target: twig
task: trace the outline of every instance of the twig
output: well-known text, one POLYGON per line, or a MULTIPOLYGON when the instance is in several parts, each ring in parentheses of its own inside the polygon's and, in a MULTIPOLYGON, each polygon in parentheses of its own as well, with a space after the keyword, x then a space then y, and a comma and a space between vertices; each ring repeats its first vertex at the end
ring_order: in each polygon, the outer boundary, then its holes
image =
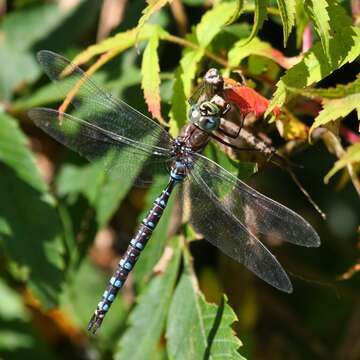
POLYGON ((163 40, 166 40, 180 45, 184 47, 188 47, 193 49, 196 50, 202 50, 207 57, 213 60, 226 68, 231 68, 229 69, 236 68, 231 66, 230 66, 226 59, 223 58, 218 56, 194 43, 185 39, 172 35, 168 35, 164 37, 163 36, 163 40))
POLYGON ((179 0, 173 0, 173 1, 170 5, 171 11, 174 17, 175 21, 177 25, 178 31, 180 35, 185 36, 187 32, 188 26, 188 21, 184 7, 183 3, 179 0))

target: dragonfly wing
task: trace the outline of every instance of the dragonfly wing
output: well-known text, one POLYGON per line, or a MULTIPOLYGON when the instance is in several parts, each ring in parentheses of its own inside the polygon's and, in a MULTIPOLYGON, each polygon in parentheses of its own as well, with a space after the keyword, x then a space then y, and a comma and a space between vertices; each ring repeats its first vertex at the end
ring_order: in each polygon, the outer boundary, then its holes
POLYGON ((203 179, 196 174, 192 173, 190 185, 188 192, 191 200, 191 223, 195 230, 201 234, 208 241, 230 257, 246 266, 251 271, 264 281, 277 288, 288 293, 292 292, 292 285, 286 273, 278 261, 260 241, 230 213, 203 179))
MULTIPOLYGON (((75 115, 80 118, 103 129, 135 141, 147 141, 150 145, 156 142, 159 147, 169 148, 171 141, 171 137, 159 124, 139 112, 124 102, 116 98, 100 88, 77 66, 62 56, 50 51, 44 50, 37 53, 38 60, 44 70, 51 80, 55 82, 63 92, 65 91, 70 102, 76 109, 75 115), (148 135, 144 140, 144 134, 148 135)), ((66 110, 68 113, 71 109, 66 110)))
POLYGON ((269 198, 250 187, 220 166, 211 160, 200 154, 195 154, 195 164, 194 169, 197 176, 202 178, 222 204, 241 223, 253 234, 260 239, 269 242, 287 242, 308 247, 316 247, 320 246, 320 238, 314 229, 304 218, 285 206, 269 198))
POLYGON ((119 177, 126 176, 138 176, 135 185, 146 186, 152 182, 152 178, 154 174, 168 173, 168 168, 171 157, 168 150, 151 144, 149 138, 150 136, 153 142, 155 139, 149 134, 143 133, 144 144, 127 138, 104 129, 94 124, 65 113, 60 113, 55 110, 43 108, 36 108, 29 111, 29 116, 35 123, 38 126, 56 140, 83 156, 90 161, 101 163, 106 170, 114 174, 119 174, 119 177))

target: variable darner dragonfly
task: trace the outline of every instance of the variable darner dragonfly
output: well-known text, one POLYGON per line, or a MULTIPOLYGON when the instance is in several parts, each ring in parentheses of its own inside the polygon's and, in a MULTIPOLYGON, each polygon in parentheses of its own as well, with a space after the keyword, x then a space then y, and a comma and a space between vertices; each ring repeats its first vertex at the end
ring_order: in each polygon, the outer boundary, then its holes
POLYGON ((269 237, 299 245, 316 247, 320 245, 319 237, 310 224, 293 211, 257 192, 201 153, 211 138, 213 133, 220 128, 220 115, 213 106, 193 105, 189 117, 191 121, 183 127, 179 136, 175 140, 157 123, 99 88, 86 76, 82 70, 61 56, 49 51, 41 51, 38 55, 38 60, 49 77, 59 85, 63 91, 72 92, 71 101, 75 110, 74 115, 45 108, 37 108, 30 110, 29 115, 35 124, 61 143, 76 151, 89 160, 101 162, 108 171, 118 171, 127 177, 131 172, 134 163, 142 162, 142 168, 135 183, 148 184, 156 173, 163 172, 169 174, 169 183, 154 203, 148 214, 142 222, 121 260, 89 323, 88 329, 94 332, 99 328, 117 293, 124 283, 155 228, 176 185, 191 201, 191 225, 210 242, 232 258, 241 263, 263 280, 282 291, 292 292, 291 282, 280 264, 263 244, 269 237))

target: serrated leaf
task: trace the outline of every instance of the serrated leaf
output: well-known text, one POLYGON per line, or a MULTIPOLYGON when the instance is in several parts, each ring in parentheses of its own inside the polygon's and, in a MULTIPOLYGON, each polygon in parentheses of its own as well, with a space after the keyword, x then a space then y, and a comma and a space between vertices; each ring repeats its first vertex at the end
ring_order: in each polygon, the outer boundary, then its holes
POLYGON ((157 51, 159 43, 159 39, 156 33, 155 35, 151 37, 144 51, 142 59, 141 71, 142 75, 142 81, 141 85, 144 92, 144 97, 148 107, 149 112, 157 119, 162 122, 161 110, 160 87, 160 70, 158 53, 157 51))
POLYGON ((158 34, 159 38, 164 38, 169 35, 168 33, 159 26, 150 24, 146 24, 139 30, 136 28, 123 32, 119 33, 112 37, 107 38, 101 42, 94 45, 90 46, 85 50, 76 56, 72 62, 78 65, 85 63, 95 56, 105 53, 111 50, 112 51, 116 50, 117 55, 118 54, 135 45, 137 41, 147 40, 158 34))
POLYGON ((8 256, 19 264, 27 267, 28 271, 29 286, 46 307, 53 306, 57 301, 65 275, 63 258, 64 248, 62 240, 62 227, 56 210, 51 200, 20 179, 13 170, 5 165, 1 165, 0 178, 0 187, 2 191, 0 207, 0 223, 7 224, 4 232, 4 226, 0 226, 0 241, 2 242, 8 256))
POLYGON ((315 119, 310 129, 309 137, 311 135, 312 131, 316 128, 343 117, 347 116, 351 111, 356 110, 359 114, 360 108, 360 93, 356 93, 342 98, 329 100, 323 103, 323 108, 315 119))
POLYGON ((339 84, 335 87, 325 88, 307 88, 303 89, 289 88, 286 89, 290 92, 293 92, 309 98, 319 98, 319 97, 327 99, 334 99, 344 97, 353 94, 360 93, 360 74, 358 74, 356 80, 347 84, 339 84))
POLYGON ((331 39, 331 48, 336 49, 337 60, 329 64, 320 43, 313 46, 304 56, 303 60, 287 71, 277 83, 277 89, 271 101, 265 116, 269 115, 274 108, 283 106, 286 101, 288 92, 286 88, 296 88, 300 89, 310 85, 321 80, 345 64, 353 62, 360 54, 360 29, 356 27, 344 27, 343 31, 337 33, 335 37, 331 39))
POLYGON ((254 23, 250 36, 246 39, 242 45, 244 46, 252 40, 257 35, 259 31, 262 27, 264 22, 267 18, 267 10, 268 0, 255 0, 254 22, 254 23))
POLYGON ((302 59, 299 57, 285 57, 279 50, 275 49, 267 42, 265 42, 256 37, 249 42, 248 39, 243 39, 236 42, 228 54, 229 66, 235 67, 239 65, 243 60, 251 55, 255 55, 265 57, 275 62, 284 68, 289 69, 302 59))
POLYGON ((177 136, 181 128, 187 121, 187 115, 189 104, 188 106, 187 99, 191 96, 192 82, 196 75, 197 67, 199 63, 204 55, 204 51, 200 49, 201 50, 187 50, 180 61, 180 65, 177 69, 175 75, 175 80, 173 88, 173 93, 170 112, 169 114, 170 118, 169 127, 170 125, 170 134, 175 137, 177 136))
POLYGON ((298 49, 301 49, 302 45, 303 35, 305 29, 309 22, 309 19, 304 9, 304 1, 302 0, 295 0, 296 2, 296 44, 298 49))
POLYGON ((332 176, 337 172, 345 167, 350 164, 359 163, 360 161, 360 143, 356 143, 348 147, 345 153, 334 165, 332 169, 328 172, 324 178, 324 183, 327 184, 332 176))
POLYGON ((331 61, 330 48, 331 28, 330 21, 330 17, 328 9, 332 5, 332 0, 305 0, 304 5, 305 10, 310 18, 313 22, 315 29, 320 38, 323 49, 326 56, 329 61, 331 61))
POLYGON ((220 31, 228 22, 232 17, 236 11, 238 6, 237 2, 223 2, 225 3, 220 3, 212 9, 206 12, 201 19, 199 23, 196 27, 196 37, 199 44, 202 48, 206 48, 220 31))
POLYGON ((296 0, 277 0, 278 7, 280 11, 280 15, 282 20, 283 26, 284 47, 286 47, 287 41, 288 39, 292 29, 295 23, 296 3, 296 0))
POLYGON ((228 304, 225 297, 219 306, 212 304, 206 302, 202 294, 200 293, 193 277, 187 270, 184 270, 174 294, 169 312, 166 333, 168 353, 172 359, 176 360, 210 359, 223 359, 225 358, 243 360, 244 358, 236 351, 241 345, 241 341, 234 335, 231 325, 237 320, 236 315, 228 304))
POLYGON ((154 13, 158 11, 167 4, 172 2, 172 0, 147 0, 148 6, 142 11, 142 15, 139 20, 136 29, 138 31, 142 30, 142 28, 154 13))
POLYGON ((28 147, 28 141, 20 129, 15 119, 4 113, 0 114, 0 161, 3 162, 13 169, 21 179, 40 192, 44 192, 47 190, 47 186, 40 174, 36 165, 34 157, 28 147))
POLYGON ((236 6, 236 7, 233 14, 230 18, 226 23, 226 25, 229 25, 235 22, 240 16, 243 10, 244 2, 244 0, 235 0, 236 6))
POLYGON ((181 77, 182 70, 179 65, 175 73, 175 79, 172 92, 173 94, 171 102, 171 108, 169 114, 170 119, 169 124, 169 128, 170 126, 169 132, 174 138, 178 135, 181 128, 186 122, 187 118, 187 104, 186 106, 187 99, 185 96, 183 83, 181 77))
POLYGON ((114 359, 143 360, 153 359, 157 349, 161 335, 163 331, 178 271, 180 260, 180 255, 179 238, 173 239, 171 248, 172 252, 172 257, 166 268, 164 273, 159 274, 154 277, 149 284, 138 300, 138 304, 132 312, 129 318, 129 322, 130 326, 120 341, 114 359))

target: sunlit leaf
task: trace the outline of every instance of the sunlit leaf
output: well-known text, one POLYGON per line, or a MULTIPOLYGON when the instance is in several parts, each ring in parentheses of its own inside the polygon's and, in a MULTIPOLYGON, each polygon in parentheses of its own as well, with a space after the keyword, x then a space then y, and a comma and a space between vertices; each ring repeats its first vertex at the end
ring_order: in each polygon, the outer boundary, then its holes
POLYGON ((256 37, 249 42, 248 39, 242 39, 236 42, 228 54, 229 65, 235 67, 241 64, 243 60, 251 55, 256 55, 268 58, 275 62, 281 66, 286 69, 290 68, 300 61, 301 61, 301 57, 287 57, 278 50, 273 48, 268 42, 265 42, 256 37))
POLYGON ((324 178, 324 183, 328 183, 331 177, 340 170, 347 166, 347 165, 356 163, 360 163, 360 143, 356 143, 348 147, 344 155, 337 161, 335 163, 332 169, 328 172, 324 178))
POLYGON ((217 5, 211 10, 207 11, 202 17, 200 23, 196 27, 196 37, 199 44, 202 48, 206 48, 223 27, 223 26, 227 24, 237 10, 238 6, 237 2, 224 2, 217 5))
POLYGON ((139 20, 136 29, 137 31, 141 31, 143 27, 153 14, 160 10, 163 7, 168 4, 172 2, 172 0, 147 0, 148 6, 142 11, 142 15, 139 20))
POLYGON ((255 0, 255 1, 254 22, 252 30, 250 35, 242 45, 244 46, 250 42, 257 35, 259 31, 262 27, 264 22, 267 18, 267 10, 268 0, 255 0))
POLYGON ((340 118, 346 117, 351 111, 356 110, 360 114, 360 93, 356 93, 345 97, 336 99, 328 100, 323 102, 323 108, 315 119, 311 127, 310 132, 310 136, 314 129, 320 126, 336 120, 340 118))
POLYGON ((235 10, 233 14, 227 22, 226 25, 229 25, 233 23, 238 19, 241 14, 243 10, 244 2, 244 0, 235 0, 236 6, 235 10))
POLYGON ((296 3, 296 0, 277 0, 277 3, 279 8, 283 26, 284 47, 285 47, 290 34, 293 27, 295 23, 296 3))
POLYGON ((159 345, 159 341, 165 325, 166 318, 177 276, 180 259, 180 255, 179 238, 173 239, 171 248, 172 256, 170 261, 162 273, 158 274, 152 279, 138 300, 138 304, 130 315, 129 320, 130 326, 120 341, 115 355, 115 359, 144 360, 153 359, 153 356, 156 352, 159 345))
POLYGON ((325 88, 307 88, 303 89, 291 88, 287 88, 288 92, 292 92, 311 98, 315 98, 334 99, 339 98, 358 93, 360 93, 360 74, 358 74, 356 80, 347 84, 339 84, 335 87, 325 88))
POLYGON ((331 47, 337 56, 337 60, 329 64, 320 43, 315 45, 304 55, 304 59, 287 71, 285 75, 278 81, 276 91, 267 111, 266 116, 277 106, 280 107, 286 102, 288 92, 286 87, 295 88, 303 88, 323 79, 337 69, 347 63, 352 62, 360 55, 360 29, 355 27, 345 26, 342 31, 337 33, 330 41, 331 47))
POLYGON ((331 28, 329 9, 328 8, 332 6, 333 0, 305 0, 304 4, 305 6, 305 10, 312 21, 313 21, 314 27, 320 38, 323 49, 326 56, 329 61, 331 61, 330 48, 331 28))
POLYGON ((287 112, 276 121, 276 125, 278 130, 280 134, 284 139, 289 141, 292 140, 306 140, 308 136, 309 130, 307 126, 292 114, 289 112, 287 112))
POLYGON ((75 57, 72 62, 79 65, 84 63, 88 61, 95 56, 105 53, 111 50, 116 52, 118 54, 134 46, 137 41, 147 40, 151 38, 157 34, 160 38, 165 37, 168 33, 159 26, 149 24, 145 24, 139 32, 136 28, 123 32, 119 33, 112 37, 108 37, 101 42, 94 45, 90 46, 85 50, 75 57))
POLYGON ((234 335, 231 325, 237 320, 236 315, 228 304, 226 298, 222 300, 219 306, 212 304, 206 302, 203 296, 200 292, 193 276, 185 269, 181 277, 174 294, 169 312, 166 335, 168 352, 172 359, 207 359, 226 358, 239 360, 244 359, 236 350, 241 346, 241 341, 234 335))
POLYGON ((302 0, 296 0, 296 40, 297 48, 301 49, 304 31, 309 22, 309 19, 304 9, 304 1, 302 0))
POLYGON ((148 107, 149 112, 158 120, 163 121, 161 114, 160 83, 160 70, 158 53, 157 51, 159 43, 159 39, 157 35, 153 35, 150 39, 147 45, 143 54, 141 70, 142 76, 142 88, 144 92, 144 97, 148 107))
POLYGON ((189 105, 188 106, 187 99, 191 96, 192 83, 196 75, 197 67, 199 63, 204 55, 204 51, 200 49, 201 50, 189 50, 185 51, 175 75, 175 80, 173 88, 173 95, 171 105, 171 109, 169 114, 170 118, 170 132, 173 136, 177 136, 180 129, 187 121, 187 113, 189 105))

